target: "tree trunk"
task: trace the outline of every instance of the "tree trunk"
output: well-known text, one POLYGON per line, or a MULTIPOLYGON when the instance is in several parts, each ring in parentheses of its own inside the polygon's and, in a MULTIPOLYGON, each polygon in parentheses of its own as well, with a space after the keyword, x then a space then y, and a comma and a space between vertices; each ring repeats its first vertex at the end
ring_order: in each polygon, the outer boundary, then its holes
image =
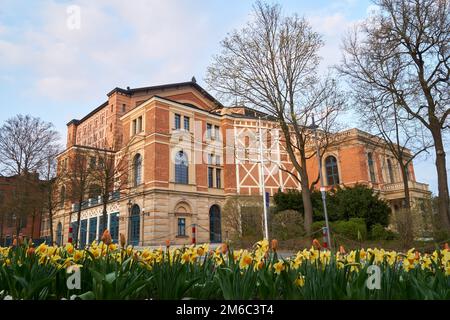
POLYGON ((109 197, 107 196, 105 197, 104 195, 103 200, 103 209, 102 214, 103 220, 103 224, 101 224, 99 229, 101 233, 100 236, 100 238, 103 234, 103 233, 107 228, 107 206, 109 201, 109 197), (105 199, 106 197, 106 201, 105 199))
POLYGON ((309 188, 309 180, 307 171, 306 158, 303 151, 305 146, 302 144, 303 150, 300 151, 301 163, 301 167, 299 171, 301 176, 302 196, 303 203, 304 209, 304 225, 306 233, 310 235, 312 231, 313 215, 313 209, 311 197, 311 192, 309 188))
POLYGON ((442 138, 442 133, 439 127, 435 128, 433 125, 432 132, 434 141, 436 157, 436 164, 438 180, 439 212, 440 223, 439 225, 441 230, 449 232, 450 230, 450 218, 449 197, 449 193, 447 176, 446 165, 446 155, 444 149, 442 138))
POLYGON ((304 224, 305 230, 308 235, 310 235, 312 231, 313 215, 313 208, 311 198, 311 192, 309 188, 307 183, 305 184, 302 180, 302 192, 301 190, 304 209, 304 224))
POLYGON ((32 221, 31 228, 30 237, 33 241, 34 233, 34 229, 35 221, 36 213, 34 210, 32 217, 32 221))
MULTIPOLYGON (((73 239, 74 244, 73 244, 75 248, 78 248, 78 232, 80 227, 81 217, 82 206, 83 200, 80 199, 77 213, 77 224, 75 230, 71 231, 73 232, 73 239)), ((70 220, 69 222, 69 227, 70 225, 70 220)))
POLYGON ((411 204, 410 197, 410 193, 408 179, 407 171, 408 169, 407 165, 403 164, 403 159, 400 159, 400 165, 402 172, 402 179, 404 190, 405 197, 401 214, 405 216, 400 219, 402 219, 403 229, 403 243, 405 249, 411 246, 414 238, 412 227, 411 204))
POLYGON ((4 220, 4 214, 2 213, 0 213, 0 246, 3 246, 4 245, 3 240, 3 236, 4 220))

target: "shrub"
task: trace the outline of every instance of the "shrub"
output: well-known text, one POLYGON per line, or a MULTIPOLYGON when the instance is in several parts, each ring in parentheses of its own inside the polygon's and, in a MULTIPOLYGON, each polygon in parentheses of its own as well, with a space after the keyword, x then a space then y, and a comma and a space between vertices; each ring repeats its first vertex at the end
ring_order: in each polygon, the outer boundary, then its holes
MULTIPOLYGON (((362 185, 356 185, 353 187, 337 188, 327 193, 327 205, 329 221, 349 220, 353 218, 364 218, 366 227, 369 231, 373 225, 377 223, 387 227, 389 220, 390 208, 386 201, 382 200, 376 192, 372 189, 362 185)), ((289 190, 286 192, 279 191, 275 194, 274 199, 276 206, 276 211, 295 210, 303 213, 304 210, 301 192, 294 190, 289 190)), ((319 191, 313 191, 311 195, 311 199, 313 207, 313 221, 319 221, 324 220, 323 209, 321 194, 319 191)))
POLYGON ((393 232, 389 230, 388 230, 383 226, 380 224, 377 224, 373 225, 371 230, 370 233, 370 238, 374 240, 392 240, 397 238, 397 235, 393 232))
POLYGON ((378 223, 384 226, 388 226, 389 220, 390 208, 386 201, 382 200, 379 196, 379 194, 374 192, 372 189, 362 185, 357 185, 350 188, 338 188, 332 192, 331 196, 332 200, 332 205, 331 210, 335 210, 340 220, 349 220, 353 218, 364 218, 366 225, 366 227, 369 231, 373 225, 378 223))
POLYGON ((324 227, 325 227, 325 221, 315 221, 314 223, 313 221, 312 228, 312 232, 316 232, 320 230, 324 227))
POLYGON ((362 240, 366 239, 367 235, 367 230, 365 221, 361 218, 353 218, 348 221, 339 221, 335 222, 331 228, 337 233, 343 236, 353 240, 362 240))
POLYGON ((290 239, 299 238, 305 235, 304 226, 304 222, 303 217, 301 213, 293 210, 286 210, 274 214, 271 220, 271 232, 274 238, 281 240, 286 240, 290 239))

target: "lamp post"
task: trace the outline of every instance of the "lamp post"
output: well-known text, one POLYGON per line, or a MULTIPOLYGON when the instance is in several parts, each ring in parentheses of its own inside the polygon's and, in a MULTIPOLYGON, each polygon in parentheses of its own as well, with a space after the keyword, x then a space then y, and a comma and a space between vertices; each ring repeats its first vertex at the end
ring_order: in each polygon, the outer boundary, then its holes
POLYGON ((331 247, 330 233, 328 217, 326 199, 326 191, 324 185, 322 170, 322 164, 318 139, 318 135, 317 131, 318 125, 315 124, 314 115, 312 117, 312 125, 308 127, 314 131, 314 137, 316 145, 317 151, 317 156, 319 172, 320 184, 320 188, 322 199, 323 204, 325 221, 326 225, 327 237, 328 245, 331 247))
POLYGON ((131 212, 133 203, 132 202, 130 198, 127 203, 128 213, 128 219, 129 220, 125 219, 127 222, 126 226, 127 226, 128 231, 127 235, 128 233, 128 242, 130 238, 130 226, 129 228, 128 223, 130 223, 131 216, 131 212))
POLYGON ((259 117, 258 120, 258 129, 259 135, 258 133, 259 143, 259 151, 260 173, 260 180, 263 198, 263 202, 264 222, 264 227, 265 239, 269 240, 268 223, 268 218, 267 205, 268 201, 265 189, 264 165, 263 145, 262 136, 261 121, 261 117, 259 117))

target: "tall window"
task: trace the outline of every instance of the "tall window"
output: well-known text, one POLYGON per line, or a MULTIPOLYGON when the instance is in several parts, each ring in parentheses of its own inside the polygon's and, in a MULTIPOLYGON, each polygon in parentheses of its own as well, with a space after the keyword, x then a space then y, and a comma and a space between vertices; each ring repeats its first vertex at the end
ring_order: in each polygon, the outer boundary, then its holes
POLYGON ((141 116, 137 118, 137 127, 136 132, 139 133, 143 131, 143 127, 142 122, 143 124, 142 120, 142 116, 141 116))
POLYGON ((188 160, 186 155, 183 151, 179 151, 176 155, 175 160, 175 182, 177 183, 184 184, 188 184, 188 160))
POLYGON ((328 156, 325 160, 326 175, 327 179, 327 184, 330 186, 339 184, 339 176, 337 162, 336 158, 333 156, 328 156))
POLYGON ((217 168, 216 169, 216 188, 221 188, 221 169, 217 168))
POLYGON ((390 159, 387 159, 387 163, 389 178, 390 183, 394 183, 394 175, 393 170, 392 163, 390 159))
POLYGON ((215 130, 214 135, 215 139, 218 140, 220 139, 220 130, 219 126, 215 125, 217 126, 214 126, 214 132, 215 130))
POLYGON ((178 218, 178 236, 186 236, 186 222, 185 218, 178 218))
POLYGON ((207 130, 206 135, 207 139, 211 139, 212 135, 212 125, 208 123, 207 124, 207 130))
POLYGON ((132 123, 132 135, 135 135, 137 132, 137 119, 134 119, 132 123))
POLYGON ((179 114, 175 114, 175 129, 178 130, 181 128, 181 116, 179 114))
POLYGON ((375 182, 375 171, 374 167, 373 154, 371 153, 369 153, 367 154, 368 158, 368 163, 370 179, 371 182, 375 182))
POLYGON ((64 206, 66 193, 66 189, 65 186, 62 186, 60 192, 60 199, 59 204, 60 208, 63 208, 64 206))
POLYGON ((184 117, 184 129, 187 131, 191 130, 190 129, 190 118, 185 116, 184 117))
POLYGON ((208 186, 209 188, 213 188, 215 186, 213 185, 214 179, 213 181, 214 168, 210 167, 208 167, 208 186))
POLYGON ((142 182, 142 157, 140 154, 136 154, 133 161, 133 171, 134 185, 135 187, 141 184, 142 182))

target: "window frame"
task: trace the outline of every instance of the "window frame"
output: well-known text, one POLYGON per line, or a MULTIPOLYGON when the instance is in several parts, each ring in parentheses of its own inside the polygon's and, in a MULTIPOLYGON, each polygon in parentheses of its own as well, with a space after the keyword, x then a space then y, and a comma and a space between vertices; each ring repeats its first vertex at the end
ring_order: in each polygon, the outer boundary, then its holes
POLYGON ((339 185, 340 183, 339 170, 337 157, 333 155, 329 155, 324 159, 325 165, 325 175, 327 183, 328 186, 332 186, 339 185), (330 168, 331 172, 328 172, 330 168), (335 160, 330 160, 333 159, 335 160))
POLYGON ((177 220, 177 236, 180 237, 186 237, 186 218, 184 217, 179 217, 177 220))
POLYGON ((188 185, 189 183, 189 160, 186 153, 182 150, 181 150, 176 153, 175 160, 175 166, 174 179, 175 183, 188 185))

